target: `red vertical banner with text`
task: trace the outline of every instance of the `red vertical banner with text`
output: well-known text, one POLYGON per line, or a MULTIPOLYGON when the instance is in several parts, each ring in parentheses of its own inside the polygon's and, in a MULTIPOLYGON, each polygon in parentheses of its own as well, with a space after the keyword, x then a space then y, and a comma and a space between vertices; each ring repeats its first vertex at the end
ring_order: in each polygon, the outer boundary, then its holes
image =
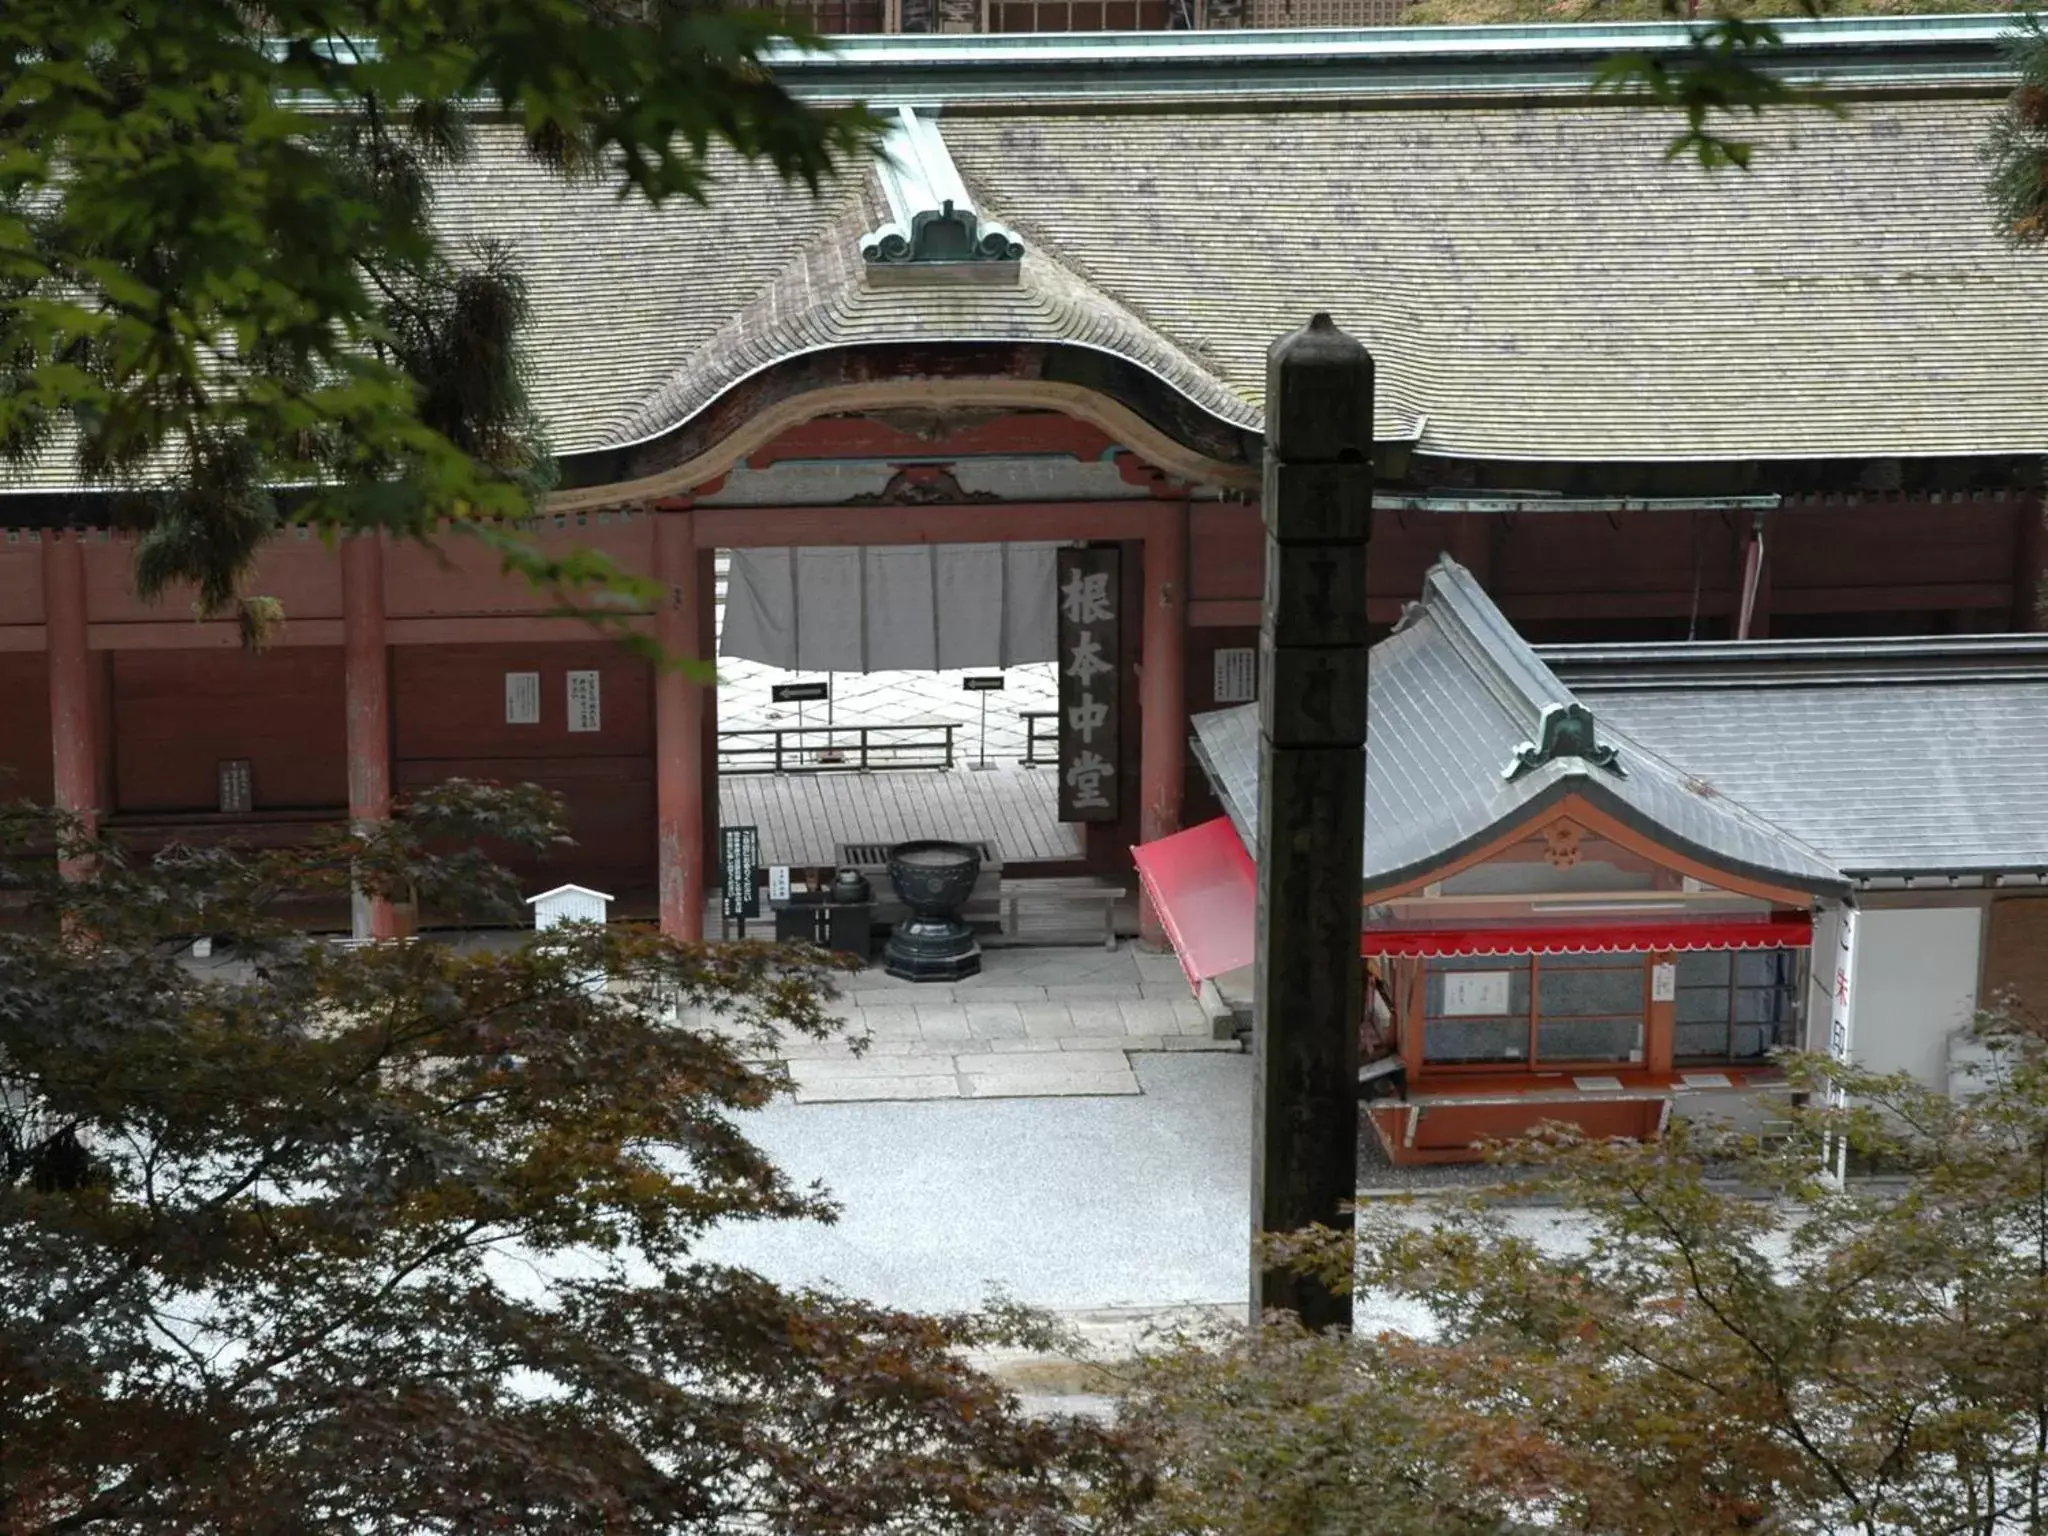
POLYGON ((1061 822, 1113 822, 1118 819, 1121 671, 1119 549, 1113 546, 1060 549, 1057 556, 1059 734, 1058 739, 1058 809, 1061 822))

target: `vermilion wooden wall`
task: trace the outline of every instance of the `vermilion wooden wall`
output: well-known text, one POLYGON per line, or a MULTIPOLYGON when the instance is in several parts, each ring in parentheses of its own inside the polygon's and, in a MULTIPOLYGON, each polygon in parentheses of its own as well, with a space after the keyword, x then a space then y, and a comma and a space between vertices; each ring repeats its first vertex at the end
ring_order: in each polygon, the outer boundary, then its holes
POLYGON ((250 760, 253 802, 256 809, 320 808, 340 811, 347 804, 342 652, 336 647, 285 647, 261 653, 227 649, 116 652, 112 659, 114 802, 120 812, 201 812, 218 810, 217 764, 224 759, 250 760))
POLYGON ((53 770, 46 658, 40 653, 0 652, 0 801, 28 798, 45 804, 51 799, 53 770))
MULTIPOLYGON (((1376 511, 1368 561, 1371 614, 1382 633, 1417 596, 1428 565, 1447 551, 1466 564, 1525 636, 1538 642, 1728 638, 1739 602, 1744 551, 1753 513, 1737 510, 1462 515, 1376 511)), ((1943 633, 2007 629, 2029 607, 2015 590, 2016 572, 2024 584, 2028 523, 2042 516, 2038 497, 1992 492, 1913 497, 1872 495, 1832 502, 1793 499, 1767 517, 1766 591, 1754 634, 1943 633)), ((1253 505, 1198 503, 1190 508, 1190 616, 1193 626, 1254 625, 1262 592, 1263 528, 1253 505)))
POLYGON ((650 668, 645 661, 608 641, 491 645, 423 645, 394 647, 394 783, 400 793, 453 777, 539 785, 565 797, 569 833, 578 845, 541 861, 514 860, 523 873, 552 882, 574 881, 622 895, 645 891, 654 881, 656 841, 650 668), (600 729, 592 734, 567 730, 567 673, 592 669, 600 673, 600 729), (505 720, 505 673, 539 672, 541 715, 538 725, 510 725, 505 720))

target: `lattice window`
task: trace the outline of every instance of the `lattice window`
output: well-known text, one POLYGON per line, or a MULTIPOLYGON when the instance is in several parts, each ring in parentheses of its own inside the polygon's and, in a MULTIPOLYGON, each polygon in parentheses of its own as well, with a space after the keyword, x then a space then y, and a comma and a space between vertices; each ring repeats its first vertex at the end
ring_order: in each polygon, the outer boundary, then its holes
POLYGON ((777 8, 780 12, 807 22, 814 30, 827 35, 877 33, 892 31, 889 0, 785 0, 777 8))
POLYGON ((1677 1016, 1675 1054, 1680 1062, 1761 1061, 1774 1049, 1796 1044, 1805 951, 1790 950, 1685 953, 1677 956, 1676 991, 1677 1016))
POLYGON ((1413 0, 1245 0, 1244 26, 1255 28, 1338 28, 1397 24, 1413 0))
POLYGON ((1588 1065, 1641 1063, 1644 1048, 1646 957, 1638 953, 1526 957, 1441 957, 1427 961, 1424 1003, 1424 1060, 1433 1066, 1588 1065))
POLYGON ((1193 0, 986 0, 987 31, 1001 33, 1112 32, 1181 29, 1193 26, 1193 0))

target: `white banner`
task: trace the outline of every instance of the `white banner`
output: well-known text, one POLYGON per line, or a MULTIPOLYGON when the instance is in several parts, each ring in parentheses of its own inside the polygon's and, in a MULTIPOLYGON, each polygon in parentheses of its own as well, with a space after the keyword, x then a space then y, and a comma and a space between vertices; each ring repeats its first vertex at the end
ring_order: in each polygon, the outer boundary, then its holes
MULTIPOLYGON (((1857 920, 1856 906, 1845 901, 1838 913, 1835 950, 1829 980, 1830 1002, 1827 1050, 1832 1060, 1846 1066, 1853 1050, 1853 985, 1857 920)), ((1844 1138, 1830 1135, 1823 1147, 1823 1170, 1839 1186, 1846 1177, 1847 1144, 1844 1138)), ((1836 1086, 1829 1091, 1829 1108, 1836 1111, 1846 1110, 1849 1098, 1844 1090, 1836 1086)))
POLYGON ((858 672, 1002 667, 1054 660, 1055 545, 1040 543, 743 549, 730 550, 720 655, 806 672, 858 672))

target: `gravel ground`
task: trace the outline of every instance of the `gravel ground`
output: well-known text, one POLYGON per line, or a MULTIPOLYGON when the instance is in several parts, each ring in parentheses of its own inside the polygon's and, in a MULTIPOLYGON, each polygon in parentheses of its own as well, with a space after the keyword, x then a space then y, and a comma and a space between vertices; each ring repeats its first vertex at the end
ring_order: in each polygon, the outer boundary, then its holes
POLYGON ((748 1265, 784 1283, 825 1283, 879 1303, 929 1310, 975 1306, 996 1288, 1020 1301, 1057 1309, 1243 1306, 1247 1293, 1251 1063, 1240 1055, 1134 1057, 1142 1096, 1114 1098, 799 1105, 781 1101, 743 1122, 743 1127, 795 1180, 821 1180, 843 1209, 837 1224, 780 1223, 722 1228, 704 1247, 705 1257, 748 1265))

